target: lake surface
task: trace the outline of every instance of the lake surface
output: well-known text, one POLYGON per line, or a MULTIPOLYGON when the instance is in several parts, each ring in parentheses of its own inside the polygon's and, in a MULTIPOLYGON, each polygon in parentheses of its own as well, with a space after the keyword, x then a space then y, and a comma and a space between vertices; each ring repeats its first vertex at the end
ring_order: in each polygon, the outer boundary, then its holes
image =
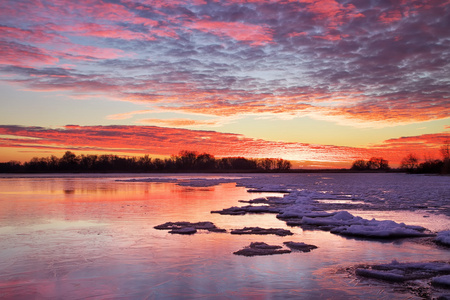
POLYGON ((405 239, 385 242, 348 238, 317 230, 303 230, 299 227, 289 227, 273 214, 257 214, 238 216, 211 214, 212 210, 245 205, 237 201, 272 196, 283 197, 281 193, 247 193, 248 188, 278 188, 314 191, 317 205, 326 210, 345 210, 365 218, 387 219, 425 227, 433 231, 450 230, 450 177, 397 174, 241 174, 213 175, 207 174, 143 175, 139 174, 111 175, 3 175, 0 184, 0 299, 11 299, 262 299, 421 299, 406 287, 357 278, 348 270, 359 264, 388 263, 394 260, 401 262, 449 261, 450 250, 436 245, 425 239, 405 239), (194 235, 175 235, 152 227, 170 221, 211 221, 219 227, 229 230, 249 226, 272 227, 290 229, 295 235, 286 237, 200 232, 194 235), (232 253, 254 242, 282 245, 284 241, 304 242, 318 246, 313 252, 254 257, 237 256, 232 253), (132 179, 152 178, 153 182, 122 181, 132 179))

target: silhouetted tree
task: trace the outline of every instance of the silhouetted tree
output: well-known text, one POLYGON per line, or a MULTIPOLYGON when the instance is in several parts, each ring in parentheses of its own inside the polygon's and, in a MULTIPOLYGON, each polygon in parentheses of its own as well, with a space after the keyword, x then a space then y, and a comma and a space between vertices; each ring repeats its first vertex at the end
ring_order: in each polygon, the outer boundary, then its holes
POLYGON ((81 155, 80 162, 80 169, 84 171, 87 171, 91 170, 95 168, 98 157, 97 155, 81 155))
POLYGON ((352 170, 356 170, 360 171, 368 169, 367 168, 367 164, 365 160, 358 160, 354 161, 351 168, 352 170))
POLYGON ((115 155, 82 155, 78 156, 70 151, 66 151, 64 155, 59 159, 55 156, 44 158, 39 158, 35 157, 22 165, 20 162, 0 163, 0 172, 109 172, 167 172, 190 171, 212 171, 221 170, 226 171, 230 170, 243 171, 280 170, 289 170, 291 166, 291 162, 281 159, 264 159, 258 160, 239 157, 231 157, 216 159, 211 154, 205 153, 199 154, 194 151, 181 151, 179 155, 163 160, 158 158, 152 159, 147 155, 138 158, 134 157, 122 157, 115 155), (260 162, 263 162, 263 168, 260 162))
POLYGON ((380 157, 372 157, 367 163, 367 169, 374 170, 388 170, 389 168, 388 161, 380 157))
POLYGON ((415 154, 410 153, 409 155, 402 159, 401 163, 400 168, 408 172, 412 172, 417 169, 419 165, 417 156, 413 155, 415 154))
POLYGON ((216 162, 215 157, 207 153, 202 153, 196 157, 195 164, 195 168, 199 170, 214 170, 216 166, 216 162))
POLYGON ((52 155, 48 160, 48 168, 50 172, 56 172, 58 170, 59 162, 59 158, 58 158, 54 155, 52 155))
POLYGON ((282 170, 290 170, 292 165, 290 161, 285 160, 281 159, 279 159, 276 161, 277 169, 281 171, 282 170))
POLYGON ((444 162, 440 160, 436 159, 435 160, 431 159, 428 159, 424 162, 419 164, 417 168, 412 170, 415 171, 418 173, 441 173, 442 170, 444 165, 444 162))
POLYGON ((198 153, 194 151, 190 151, 184 150, 179 152, 179 156, 175 157, 176 161, 177 168, 181 170, 192 170, 194 169, 194 165, 198 155, 198 153))
POLYGON ((274 163, 275 163, 273 159, 268 158, 264 158, 259 161, 259 163, 262 169, 266 170, 266 171, 270 170, 274 168, 274 163))
POLYGON ((64 171, 78 171, 79 162, 80 160, 74 153, 70 151, 66 151, 62 158, 59 161, 59 168, 64 171))
POLYGON ((152 158, 150 158, 148 154, 147 154, 142 157, 139 158, 137 162, 139 170, 142 171, 147 171, 154 170, 154 166, 152 163, 152 158))
POLYGON ((369 161, 359 160, 354 161, 351 168, 353 170, 363 171, 364 170, 378 170, 383 171, 389 170, 389 166, 388 161, 380 157, 371 157, 369 161))
POLYGON ((24 170, 24 168, 20 162, 18 161, 11 160, 11 161, 3 163, 0 163, 0 172, 5 173, 10 173, 23 172, 24 170))
POLYGON ((450 142, 448 139, 442 147, 441 145, 440 151, 442 155, 443 159, 443 164, 441 172, 444 174, 449 174, 450 172, 450 142))
POLYGON ((241 157, 236 157, 238 158, 229 158, 231 163, 232 169, 237 170, 256 170, 257 168, 257 164, 255 160, 249 160, 245 158, 241 157))

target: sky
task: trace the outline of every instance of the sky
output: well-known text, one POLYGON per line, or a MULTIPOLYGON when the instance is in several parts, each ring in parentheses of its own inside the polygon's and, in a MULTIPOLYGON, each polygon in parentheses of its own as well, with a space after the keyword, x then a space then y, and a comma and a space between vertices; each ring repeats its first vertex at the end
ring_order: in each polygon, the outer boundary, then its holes
POLYGON ((67 150, 80 154, 98 153, 137 156, 167 157, 185 150, 209 153, 217 157, 231 156, 281 158, 293 161, 294 167, 315 168, 350 167, 353 160, 384 156, 394 168, 410 152, 422 159, 440 159, 439 148, 450 141, 450 4, 449 0, 227 0, 173 0, 1 0, 0 8, 0 161, 25 161, 35 157, 59 156, 67 150))

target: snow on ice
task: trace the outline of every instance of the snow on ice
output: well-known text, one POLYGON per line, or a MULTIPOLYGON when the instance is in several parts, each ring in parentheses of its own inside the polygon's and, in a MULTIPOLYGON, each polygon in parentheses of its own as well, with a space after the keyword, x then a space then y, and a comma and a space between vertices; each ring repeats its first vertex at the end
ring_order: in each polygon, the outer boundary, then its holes
POLYGON ((450 246, 450 230, 446 230, 448 231, 442 231, 438 233, 435 239, 435 241, 441 244, 448 246, 450 246))

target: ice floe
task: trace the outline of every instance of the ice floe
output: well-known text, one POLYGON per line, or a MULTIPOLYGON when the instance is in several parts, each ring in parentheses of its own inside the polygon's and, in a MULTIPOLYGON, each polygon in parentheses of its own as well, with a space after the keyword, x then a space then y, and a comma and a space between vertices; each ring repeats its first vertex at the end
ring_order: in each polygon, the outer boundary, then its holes
POLYGON ((245 227, 241 229, 236 229, 231 231, 231 234, 236 234, 240 235, 247 234, 252 234, 263 235, 272 234, 280 236, 294 235, 291 231, 285 229, 277 228, 268 228, 268 229, 257 227, 245 227))
POLYGON ((280 254, 291 253, 291 250, 286 249, 282 249, 282 246, 274 245, 269 245, 263 242, 253 242, 248 246, 240 250, 232 253, 236 255, 249 256, 269 255, 280 254))
POLYGON ((210 232, 226 232, 226 230, 219 228, 213 223, 208 221, 194 223, 182 221, 180 222, 167 222, 160 225, 154 226, 155 229, 162 230, 170 230, 169 233, 178 234, 193 234, 197 232, 197 230, 206 230, 210 232))
POLYGON ((297 242, 287 241, 289 242, 284 242, 284 245, 293 250, 304 252, 310 252, 310 251, 318 248, 317 246, 308 244, 301 242, 297 242))
POLYGON ((442 287, 449 288, 450 290, 450 275, 444 275, 442 276, 438 276, 433 278, 431 282, 434 285, 442 287))
POLYGON ((435 241, 446 246, 450 246, 450 230, 446 230, 448 231, 442 231, 438 233, 435 239, 435 241))
POLYGON ((211 211, 211 213, 217 213, 223 215, 243 215, 249 213, 279 213, 280 209, 277 208, 272 206, 259 206, 247 205, 249 206, 236 207, 236 206, 217 211, 211 211))
MULTIPOLYGON (((252 200, 240 201, 250 204, 243 206, 234 206, 210 212, 225 215, 240 215, 260 213, 276 213, 278 218, 284 221, 290 226, 299 226, 310 229, 328 230, 332 233, 347 236, 353 236, 369 238, 389 238, 420 237, 433 235, 423 227, 408 225, 389 220, 365 219, 354 215, 344 210, 329 212, 322 208, 327 208, 328 203, 318 203, 317 199, 355 199, 362 200, 355 204, 359 207, 365 207, 362 203, 369 202, 373 205, 386 205, 386 198, 395 196, 384 191, 372 188, 368 190, 361 189, 356 192, 351 186, 343 186, 348 190, 342 190, 342 186, 329 188, 323 190, 316 187, 318 186, 327 187, 330 178, 312 177, 317 178, 313 186, 309 182, 306 189, 304 183, 294 182, 295 176, 288 177, 248 175, 239 177, 226 177, 228 176, 210 178, 206 177, 184 178, 179 178, 176 184, 196 187, 203 186, 209 186, 229 182, 235 182, 237 186, 246 187, 248 192, 280 192, 280 197, 257 198, 252 200), (285 178, 290 180, 281 180, 285 178)), ((450 244, 450 233, 443 231, 436 238, 436 242, 446 245, 450 244)), ((139 181, 161 182, 165 180, 172 183, 174 178, 148 178, 139 181)), ((390 203, 398 204, 404 200, 391 198, 390 203)))
POLYGON ((301 221, 301 225, 312 225, 329 229, 331 233, 350 236, 354 236, 374 238, 391 238, 418 237, 428 236, 432 233, 427 233, 425 228, 420 226, 407 225, 389 220, 369 220, 356 216, 354 216, 346 211, 341 211, 331 216, 323 217, 303 217, 301 221))
MULTIPOLYGON (((432 278, 445 275, 450 275, 450 262, 436 262, 404 263, 400 263, 395 260, 388 264, 383 264, 375 265, 364 268, 360 268, 356 269, 356 275, 397 282, 408 281, 412 280, 432 278)), ((447 276, 442 279, 443 282, 449 277, 447 276)))
POLYGON ((280 208, 281 212, 277 215, 277 218, 284 220, 291 219, 300 219, 304 217, 327 217, 335 215, 337 213, 330 213, 317 208, 317 207, 308 204, 296 205, 295 204, 288 207, 281 209, 280 208))
POLYGON ((269 193, 275 193, 288 194, 292 191, 291 190, 281 189, 277 187, 259 187, 261 188, 248 189, 247 192, 252 193, 260 193, 264 192, 269 193))

